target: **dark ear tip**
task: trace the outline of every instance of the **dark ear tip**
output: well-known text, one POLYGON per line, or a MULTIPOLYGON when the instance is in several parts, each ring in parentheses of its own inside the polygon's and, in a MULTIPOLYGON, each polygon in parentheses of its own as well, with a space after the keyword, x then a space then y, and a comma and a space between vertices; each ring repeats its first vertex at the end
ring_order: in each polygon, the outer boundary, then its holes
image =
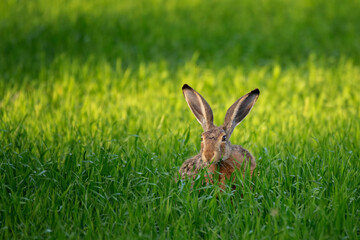
POLYGON ((258 88, 257 88, 252 91, 250 92, 258 95, 260 94, 260 92, 258 88))
POLYGON ((187 89, 192 89, 188 84, 184 84, 182 88, 182 90, 187 89))

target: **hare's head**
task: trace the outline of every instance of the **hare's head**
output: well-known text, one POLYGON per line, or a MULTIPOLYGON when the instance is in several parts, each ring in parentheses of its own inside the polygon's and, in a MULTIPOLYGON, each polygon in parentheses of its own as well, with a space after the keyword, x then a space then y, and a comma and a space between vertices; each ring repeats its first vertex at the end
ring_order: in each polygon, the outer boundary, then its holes
POLYGON ((201 153, 202 161, 206 163, 215 163, 230 157, 231 151, 230 137, 234 129, 250 111, 257 99, 260 93, 258 89, 256 89, 248 93, 236 101, 228 110, 226 114, 224 124, 221 126, 215 126, 213 122, 213 114, 209 105, 203 97, 196 91, 186 84, 184 84, 182 88, 185 99, 187 101, 188 105, 198 121, 202 126, 204 130, 201 137, 201 153))

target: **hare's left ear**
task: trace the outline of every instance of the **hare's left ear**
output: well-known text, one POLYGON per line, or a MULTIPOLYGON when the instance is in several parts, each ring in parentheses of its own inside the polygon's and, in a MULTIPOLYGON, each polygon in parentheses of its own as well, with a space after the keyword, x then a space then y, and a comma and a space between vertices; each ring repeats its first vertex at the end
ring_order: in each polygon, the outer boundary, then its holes
POLYGON ((258 97, 260 93, 259 89, 254 89, 254 90, 250 92, 243 96, 234 103, 228 110, 226 114, 224 123, 223 127, 227 135, 228 140, 229 139, 234 129, 247 115, 248 114, 258 98, 258 97))

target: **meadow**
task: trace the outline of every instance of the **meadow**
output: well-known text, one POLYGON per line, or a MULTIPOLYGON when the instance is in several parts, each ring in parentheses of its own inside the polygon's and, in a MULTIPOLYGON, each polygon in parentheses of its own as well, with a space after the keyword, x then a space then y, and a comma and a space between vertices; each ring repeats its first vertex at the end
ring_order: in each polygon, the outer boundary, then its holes
POLYGON ((179 1, 148 0, 126 1, 35 0, 31 1, 1 0, 0 5, 0 239, 304 239, 360 239, 360 3, 355 0, 334 1, 236 0, 214 1, 187 0, 179 1), (249 149, 258 160, 254 178, 237 178, 237 190, 221 192, 218 186, 201 185, 201 176, 192 189, 190 181, 174 181, 180 166, 188 158, 199 152, 202 129, 188 108, 181 91, 183 83, 189 84, 206 98, 213 109, 216 125, 222 124, 227 109, 238 98, 255 88, 261 89, 260 97, 251 112, 234 131, 230 141, 249 149))

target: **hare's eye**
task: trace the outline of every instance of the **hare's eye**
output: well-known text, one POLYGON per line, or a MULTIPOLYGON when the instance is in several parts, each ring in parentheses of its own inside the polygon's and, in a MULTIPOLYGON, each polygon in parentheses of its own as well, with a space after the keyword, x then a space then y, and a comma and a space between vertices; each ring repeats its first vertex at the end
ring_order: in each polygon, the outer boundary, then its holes
POLYGON ((201 141, 203 141, 203 136, 201 136, 201 141))
POLYGON ((222 141, 226 141, 226 136, 225 134, 222 138, 222 141))

